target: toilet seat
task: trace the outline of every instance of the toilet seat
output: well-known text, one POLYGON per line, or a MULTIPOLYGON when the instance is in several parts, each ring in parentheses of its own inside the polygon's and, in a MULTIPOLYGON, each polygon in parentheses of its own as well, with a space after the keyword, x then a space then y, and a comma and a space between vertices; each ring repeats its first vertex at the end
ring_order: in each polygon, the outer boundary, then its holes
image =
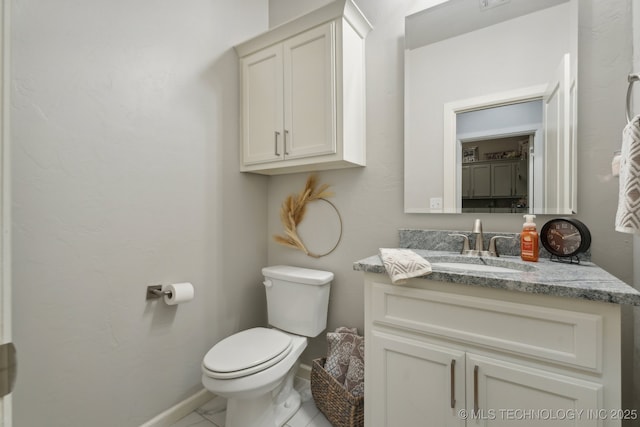
POLYGON ((293 346, 292 337, 278 330, 258 327, 239 332, 224 339, 210 349, 203 359, 203 366, 207 376, 219 379, 229 379, 238 378, 262 371, 278 363, 290 353, 293 346))

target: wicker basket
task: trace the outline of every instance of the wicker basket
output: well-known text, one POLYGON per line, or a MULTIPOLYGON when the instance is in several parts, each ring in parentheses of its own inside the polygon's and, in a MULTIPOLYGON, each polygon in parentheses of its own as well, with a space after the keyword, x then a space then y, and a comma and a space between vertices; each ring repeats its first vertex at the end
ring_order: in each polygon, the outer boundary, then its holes
POLYGON ((334 427, 360 427, 364 426, 364 396, 358 397, 352 395, 349 391, 324 369, 326 358, 319 358, 312 361, 311 380, 311 391, 316 405, 334 427))

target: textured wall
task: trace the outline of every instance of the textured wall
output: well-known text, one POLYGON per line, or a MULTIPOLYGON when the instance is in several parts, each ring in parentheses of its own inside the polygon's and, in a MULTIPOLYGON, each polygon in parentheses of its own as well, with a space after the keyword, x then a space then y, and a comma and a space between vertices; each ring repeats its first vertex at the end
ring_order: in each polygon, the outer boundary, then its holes
MULTIPOLYGON (((376 253, 379 247, 397 246, 399 228, 422 228, 470 230, 476 217, 483 219, 485 231, 520 231, 523 220, 519 215, 499 214, 432 215, 403 213, 403 48, 404 16, 409 12, 415 12, 419 1, 355 0, 374 27, 367 39, 367 164, 365 168, 323 172, 319 174, 321 181, 332 184, 336 194, 334 201, 342 215, 344 223, 343 240, 334 253, 317 261, 269 241, 269 263, 288 263, 333 271, 336 276, 332 290, 329 312, 329 328, 345 325, 363 327, 362 274, 352 271, 352 262, 376 253)), ((580 0, 581 16, 579 63, 578 195, 578 217, 590 227, 593 239, 592 251, 594 262, 631 285, 633 279, 632 240, 629 236, 614 232, 613 225, 617 203, 617 181, 610 176, 610 164, 613 151, 619 149, 624 120, 624 100, 627 86, 626 77, 631 67, 631 24, 629 0, 580 0)), ((286 195, 303 187, 306 174, 270 177, 268 202, 269 218, 269 235, 281 232, 278 216, 279 204, 286 195)), ((633 337, 632 321, 627 317, 624 324, 625 380, 625 397, 629 399, 632 345, 627 338, 633 337)), ((270 0, 270 15, 285 19, 287 5, 296 0, 270 0)), ((307 361, 326 352, 324 337, 317 337, 304 355, 307 361)), ((551 217, 540 215, 536 221, 540 226, 551 217)), ((319 5, 309 1, 309 10, 319 5)))
POLYGON ((227 1, 104 1, 100 2, 14 0, 12 7, 12 79, 14 336, 20 359, 20 371, 14 394, 15 427, 42 426, 137 426, 200 389, 200 363, 207 350, 221 338, 240 329, 264 323, 265 313, 260 269, 266 262, 266 178, 238 173, 238 126, 237 61, 232 45, 267 29, 268 9, 265 0, 227 1), (195 301, 172 307, 143 299, 148 284, 191 281, 196 289, 195 301))
MULTIPOLYGON (((198 0, 186 3, 138 1, 97 2, 13 0, 12 71, 14 338, 20 352, 20 373, 14 396, 15 426, 136 426, 199 389, 199 364, 208 347, 229 333, 264 321, 264 298, 260 283, 260 267, 266 264, 287 263, 333 271, 336 275, 330 303, 329 328, 345 325, 363 327, 362 274, 352 270, 352 262, 398 243, 397 228, 470 229, 476 215, 409 215, 403 213, 403 47, 404 15, 417 10, 418 1, 358 0, 358 4, 375 27, 367 39, 367 167, 320 173, 321 181, 332 184, 344 223, 343 241, 334 253, 318 261, 273 243, 270 236, 281 231, 278 215, 280 200, 303 187, 306 173, 267 178, 237 172, 237 62, 230 46, 267 29, 267 4, 264 0, 213 2, 198 0), (147 284, 191 280, 196 286, 196 301, 173 308, 145 303, 142 295, 147 284)), ((631 68, 630 0, 581 0, 579 217, 592 228, 594 261, 626 282, 632 283, 632 238, 612 231, 618 183, 609 176, 611 152, 619 147, 624 118, 626 75, 631 68)), ((269 26, 326 4, 327 0, 269 0, 269 26)), ((517 216, 481 214, 486 230, 519 231, 523 220, 517 216)), ((307 361, 326 352, 323 337, 317 338, 304 355, 307 361)), ((625 380, 631 369, 629 340, 625 340, 625 380)), ((627 322, 624 334, 633 341, 633 329, 627 322)))
MULTIPOLYGON (((633 67, 631 72, 636 73, 640 73, 640 5, 636 2, 632 4, 633 30, 633 67)), ((634 342, 634 347, 633 366, 640 367, 640 308, 635 308, 633 313, 634 319, 634 336, 630 337, 630 341, 634 342)), ((634 236, 634 255, 633 259, 634 271, 634 286, 640 290, 640 236, 634 236)), ((632 407, 636 408, 640 408, 640 368, 636 368, 633 374, 634 392, 634 399, 632 407)), ((632 115, 640 114, 638 107, 640 104, 640 91, 637 82, 634 85, 632 115)))

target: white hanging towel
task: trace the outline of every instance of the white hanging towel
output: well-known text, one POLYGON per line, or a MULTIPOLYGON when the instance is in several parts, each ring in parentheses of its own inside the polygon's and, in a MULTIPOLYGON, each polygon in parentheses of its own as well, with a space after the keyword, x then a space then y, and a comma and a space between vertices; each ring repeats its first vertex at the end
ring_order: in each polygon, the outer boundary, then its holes
POLYGON ((393 284, 405 284, 409 278, 419 277, 428 274, 432 272, 431 264, 421 256, 409 249, 400 249, 380 248, 379 253, 388 274, 393 284))
POLYGON ((620 232, 640 234, 640 115, 634 117, 625 127, 623 131, 623 138, 620 159, 619 194, 618 207, 615 222, 615 229, 620 232))

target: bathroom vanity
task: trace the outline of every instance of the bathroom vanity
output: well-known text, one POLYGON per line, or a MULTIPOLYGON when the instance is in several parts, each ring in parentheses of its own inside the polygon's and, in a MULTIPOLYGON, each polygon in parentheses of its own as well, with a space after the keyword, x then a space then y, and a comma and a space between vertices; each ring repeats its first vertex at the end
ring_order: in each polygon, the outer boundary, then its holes
POLYGON ((640 305, 640 293, 593 264, 584 260, 578 265, 553 262, 543 258, 537 263, 527 263, 514 256, 495 258, 463 257, 451 251, 413 249, 432 263, 433 273, 410 280, 404 285, 393 285, 378 254, 357 262, 353 268, 364 272, 365 292, 365 423, 368 427, 412 425, 454 426, 531 425, 535 421, 545 425, 620 426, 623 419, 638 419, 637 411, 621 408, 621 304, 640 305))

